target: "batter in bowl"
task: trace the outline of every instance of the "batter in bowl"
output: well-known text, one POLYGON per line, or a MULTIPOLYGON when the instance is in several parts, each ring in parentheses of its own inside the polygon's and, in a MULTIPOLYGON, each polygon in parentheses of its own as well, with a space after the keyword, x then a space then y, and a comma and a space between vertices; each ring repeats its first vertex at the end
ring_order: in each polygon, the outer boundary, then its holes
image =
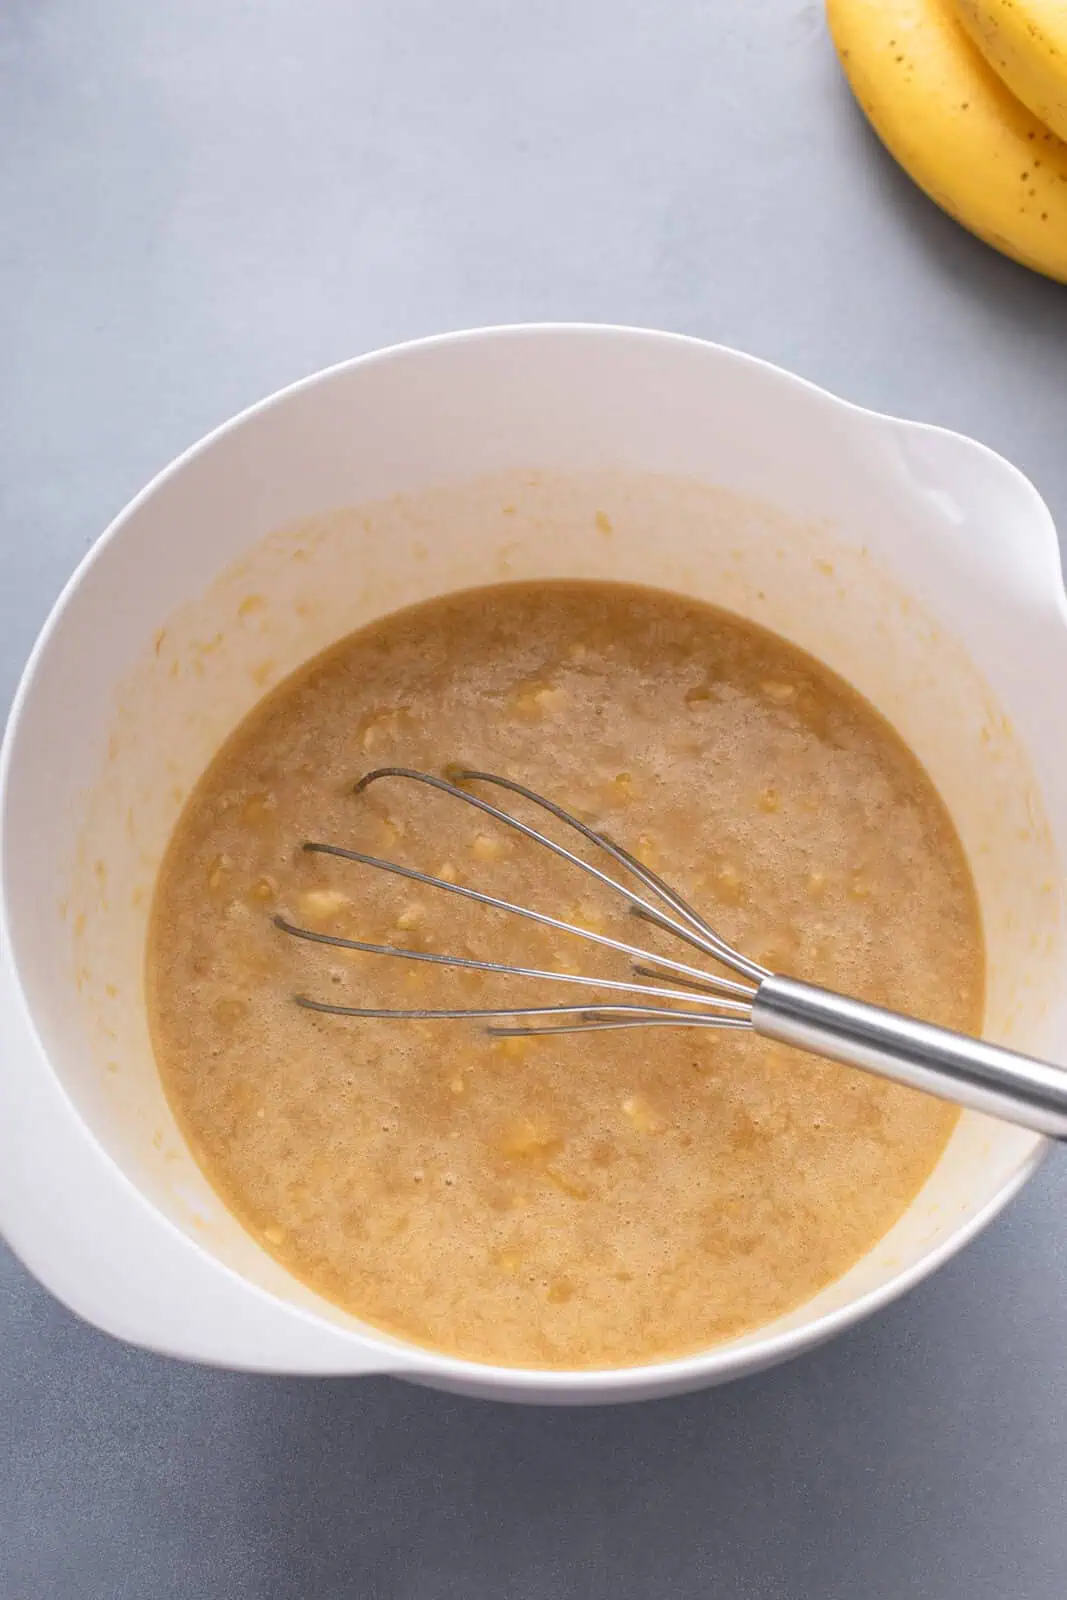
POLYGON ((437 1006, 552 1003, 573 997, 565 990, 309 945, 278 932, 273 916, 346 937, 535 966, 629 976, 624 962, 569 937, 358 866, 301 852, 307 838, 380 854, 630 940, 635 930, 619 900, 578 872, 462 805, 417 786, 382 783, 355 800, 351 786, 368 768, 393 764, 440 772, 453 763, 510 775, 596 823, 671 881, 731 941, 769 966, 964 1031, 981 1025, 984 961, 976 894, 951 820, 917 759, 869 704, 815 660, 763 630, 693 600, 622 584, 515 584, 452 595, 383 619, 336 645, 270 694, 226 743, 184 809, 160 874, 152 915, 146 978, 154 1045, 167 1096, 198 1160, 222 1199, 268 1251, 319 1293, 394 1335, 477 1361, 556 1368, 628 1366, 690 1354, 762 1324, 805 1301, 857 1261, 899 1218, 935 1165, 958 1115, 940 1101, 749 1036, 679 1029, 492 1042, 471 1023, 366 1021, 311 1014, 292 1003, 294 992, 355 1005, 437 1006))

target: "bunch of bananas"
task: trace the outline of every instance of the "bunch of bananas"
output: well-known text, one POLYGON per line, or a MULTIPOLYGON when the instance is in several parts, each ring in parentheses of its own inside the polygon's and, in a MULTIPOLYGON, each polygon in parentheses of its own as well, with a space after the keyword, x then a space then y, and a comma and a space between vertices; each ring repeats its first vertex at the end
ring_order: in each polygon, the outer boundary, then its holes
POLYGON ((841 62, 859 103, 892 155, 943 209, 992 246, 1037 271, 1067 283, 1067 0, 827 0, 829 25, 841 62))

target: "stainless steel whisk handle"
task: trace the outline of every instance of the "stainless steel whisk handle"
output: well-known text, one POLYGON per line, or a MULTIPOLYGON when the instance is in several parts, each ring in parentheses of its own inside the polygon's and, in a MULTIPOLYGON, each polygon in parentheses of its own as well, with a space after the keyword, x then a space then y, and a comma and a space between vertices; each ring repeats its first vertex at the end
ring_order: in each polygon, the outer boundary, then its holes
POLYGON ((1063 1068, 789 978, 774 975, 763 980, 752 1004, 752 1025, 759 1035, 856 1067, 1057 1139, 1067 1140, 1067 1071, 1063 1068))

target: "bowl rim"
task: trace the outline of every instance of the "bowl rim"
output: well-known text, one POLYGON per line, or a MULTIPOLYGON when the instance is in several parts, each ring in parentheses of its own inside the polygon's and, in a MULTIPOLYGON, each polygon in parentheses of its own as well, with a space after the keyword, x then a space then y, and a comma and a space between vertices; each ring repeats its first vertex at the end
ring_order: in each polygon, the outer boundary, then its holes
MULTIPOLYGON (((881 426, 947 436, 992 459, 1027 491, 1060 563, 1052 515, 1033 483, 1008 460, 970 436, 863 407, 771 361, 692 335, 645 327, 584 321, 544 321, 470 327, 401 341, 332 363, 274 391, 218 424, 168 462, 122 507, 74 567, 41 626, 19 678, 0 743, 0 954, 39 1060, 75 1116, 81 1133, 161 1227, 193 1244, 221 1270, 274 1301, 280 1297, 256 1285, 184 1234, 129 1178, 85 1122, 49 1059, 22 979, 8 899, 4 844, 8 828, 8 790, 29 700, 38 668, 89 572, 148 502, 192 463, 228 437, 305 392, 355 370, 403 360, 417 360, 439 348, 557 338, 613 342, 621 340, 686 349, 754 371, 826 409, 848 412, 881 426)), ((1050 1142, 1041 1138, 987 1200, 933 1248, 875 1288, 803 1326, 761 1338, 758 1327, 734 1340, 687 1356, 642 1365, 581 1369, 510 1367, 467 1359, 386 1335, 367 1322, 357 1328, 329 1327, 373 1359, 357 1370, 482 1388, 610 1399, 633 1390, 666 1392, 698 1387, 772 1366, 823 1342, 886 1306, 929 1276, 979 1234, 1010 1203, 1043 1162, 1050 1142)), ((1067 627, 1067 601, 1061 572, 1056 597, 1062 620, 1067 627)), ((318 1325, 322 1320, 311 1310, 287 1304, 287 1309, 318 1325)))

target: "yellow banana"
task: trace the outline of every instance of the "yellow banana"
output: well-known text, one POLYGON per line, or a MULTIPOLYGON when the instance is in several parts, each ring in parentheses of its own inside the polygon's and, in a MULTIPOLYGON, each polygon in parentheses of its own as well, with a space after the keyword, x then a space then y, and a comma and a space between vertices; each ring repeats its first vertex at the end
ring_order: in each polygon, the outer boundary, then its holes
POLYGON ((1067 140, 1067 4, 1062 0, 954 0, 956 14, 977 47, 1008 88, 1045 124, 1062 139, 1067 140))
POLYGON ((1054 135, 1008 91, 964 33, 951 8, 952 0, 827 0, 829 28, 856 98, 887 148, 925 192, 954 218, 1000 251, 1048 276, 1067 282, 1067 144, 1054 135))

